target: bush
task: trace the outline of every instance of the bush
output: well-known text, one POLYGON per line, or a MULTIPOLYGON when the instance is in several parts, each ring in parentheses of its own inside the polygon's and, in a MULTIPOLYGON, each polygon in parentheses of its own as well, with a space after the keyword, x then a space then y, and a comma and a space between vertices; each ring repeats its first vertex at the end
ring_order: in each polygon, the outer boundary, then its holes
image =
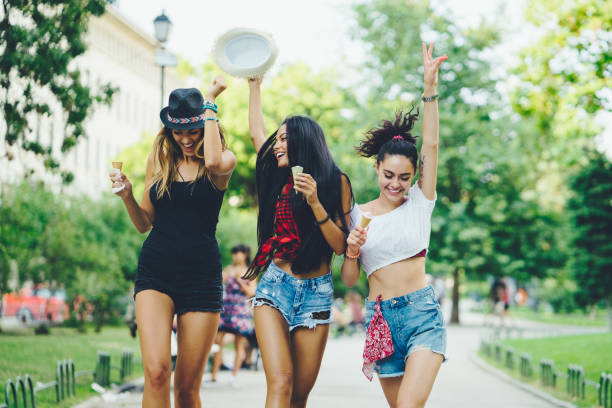
POLYGON ((50 330, 49 326, 45 323, 42 323, 36 327, 34 331, 36 335, 48 335, 50 334, 50 330))

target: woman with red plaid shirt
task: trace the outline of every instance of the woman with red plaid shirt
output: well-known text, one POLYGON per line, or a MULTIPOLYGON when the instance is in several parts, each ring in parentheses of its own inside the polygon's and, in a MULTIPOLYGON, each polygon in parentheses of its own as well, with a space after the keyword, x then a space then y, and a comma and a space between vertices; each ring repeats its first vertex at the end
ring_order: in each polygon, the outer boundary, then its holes
POLYGON ((250 79, 249 124, 252 139, 257 153, 256 180, 259 203, 258 226, 258 252, 245 277, 253 279, 263 272, 254 300, 255 329, 262 357, 267 383, 266 407, 304 407, 318 374, 329 331, 333 290, 330 268, 332 253, 344 254, 353 198, 349 179, 335 164, 328 149, 323 131, 314 120, 301 116, 289 116, 270 137, 266 137, 260 92, 261 78, 250 79), (293 166, 301 166, 301 171, 292 176, 293 166))

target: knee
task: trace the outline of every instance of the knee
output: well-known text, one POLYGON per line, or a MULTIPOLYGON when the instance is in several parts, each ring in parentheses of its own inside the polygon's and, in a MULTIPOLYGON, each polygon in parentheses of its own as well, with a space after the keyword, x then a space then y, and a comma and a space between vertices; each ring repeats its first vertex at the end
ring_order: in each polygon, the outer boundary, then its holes
POLYGON ((179 386, 176 392, 177 406, 186 407, 197 406, 196 402, 199 398, 199 387, 195 388, 186 386, 179 386))
POLYGON ((171 373, 171 362, 153 362, 145 365, 145 377, 148 381, 151 387, 156 390, 160 390, 168 386, 170 381, 171 373))
POLYGON ((269 392, 275 395, 282 395, 287 396, 291 395, 293 384, 293 372, 289 371, 282 371, 273 373, 268 380, 268 388, 269 392))
POLYGON ((292 393, 291 398, 291 406, 300 407, 305 407, 308 397, 309 393, 292 393))
POLYGON ((398 408, 423 408, 425 407, 426 399, 419 398, 416 396, 408 397, 410 396, 402 397, 403 396, 398 396, 398 398, 396 406, 398 408))

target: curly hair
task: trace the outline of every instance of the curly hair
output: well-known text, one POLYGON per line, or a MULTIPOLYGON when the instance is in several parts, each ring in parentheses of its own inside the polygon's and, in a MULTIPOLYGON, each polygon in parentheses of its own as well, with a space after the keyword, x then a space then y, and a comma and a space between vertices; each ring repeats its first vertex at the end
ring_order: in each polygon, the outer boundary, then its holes
POLYGON ((401 110, 396 111, 395 120, 383 120, 379 127, 371 129, 366 132, 366 137, 356 149, 361 156, 366 157, 371 157, 376 156, 377 164, 384 160, 386 155, 394 155, 398 154, 406 156, 411 160, 414 167, 416 168, 418 153, 416 147, 416 136, 411 133, 413 127, 419 116, 419 109, 414 113, 415 108, 413 105, 410 110, 405 113, 401 110))

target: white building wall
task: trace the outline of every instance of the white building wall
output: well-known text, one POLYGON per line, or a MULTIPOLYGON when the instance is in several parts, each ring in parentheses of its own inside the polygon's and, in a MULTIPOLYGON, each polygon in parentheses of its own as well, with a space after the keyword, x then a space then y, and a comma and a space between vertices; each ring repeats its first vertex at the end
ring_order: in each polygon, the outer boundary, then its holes
MULTIPOLYGON (((80 138, 78 144, 67 153, 61 153, 61 145, 64 135, 64 114, 56 103, 52 105, 53 116, 49 117, 31 117, 32 132, 27 136, 31 140, 38 140, 45 146, 52 142, 54 157, 62 163, 62 169, 73 171, 75 178, 70 190, 85 193, 95 198, 110 191, 108 173, 112 159, 123 149, 134 143, 145 133, 157 133, 161 126, 159 118, 161 85, 161 69, 154 64, 154 57, 158 44, 155 39, 141 32, 115 10, 112 6, 108 6, 106 14, 91 20, 87 38, 88 50, 73 62, 81 69, 83 79, 92 85, 110 82, 117 89, 111 106, 98 106, 85 123, 87 137, 80 138)), ((30 153, 15 152, 15 159, 9 162, 4 156, 4 142, 0 146, 0 178, 4 181, 15 182, 21 178, 26 167, 35 169, 35 177, 58 186, 59 178, 48 173, 30 153)), ((166 68, 165 102, 171 89, 185 86, 185 82, 178 78, 172 68, 166 68)), ((40 89, 41 97, 48 97, 48 91, 40 89)))

